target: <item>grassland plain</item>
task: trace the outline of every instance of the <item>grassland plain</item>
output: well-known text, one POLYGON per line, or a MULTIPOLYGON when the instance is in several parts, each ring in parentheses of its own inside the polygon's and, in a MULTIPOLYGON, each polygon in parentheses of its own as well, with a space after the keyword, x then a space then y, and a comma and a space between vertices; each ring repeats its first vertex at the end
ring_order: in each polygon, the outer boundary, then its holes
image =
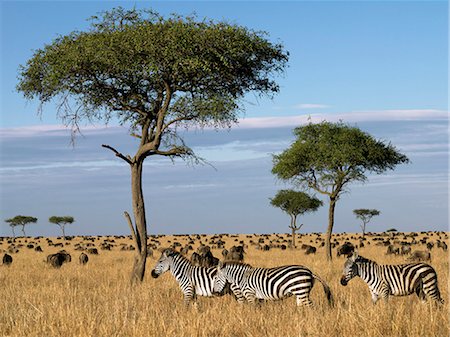
MULTIPOLYGON (((72 262, 64 265, 59 269, 54 269, 44 262, 46 256, 62 248, 49 247, 44 239, 40 239, 44 254, 23 247, 18 254, 13 254, 14 262, 10 267, 0 266, 0 336, 72 336, 146 336, 385 336, 449 336, 449 262, 447 252, 436 248, 432 250, 432 265, 437 271, 441 293, 446 302, 442 308, 436 308, 432 303, 422 304, 415 295, 388 299, 388 304, 381 301, 373 306, 367 285, 359 278, 351 280, 346 288, 339 284, 345 258, 334 258, 331 264, 326 261, 324 248, 319 248, 315 255, 305 255, 302 249, 288 250, 274 249, 262 251, 250 245, 246 251, 245 260, 252 265, 265 267, 292 264, 305 265, 324 279, 330 285, 335 301, 335 308, 329 308, 321 284, 315 284, 311 298, 316 305, 312 308, 298 308, 293 297, 281 301, 264 303, 260 306, 240 305, 230 296, 215 298, 198 297, 196 305, 187 309, 183 306, 182 295, 174 278, 168 272, 157 279, 152 279, 149 273, 161 253, 155 252, 155 257, 148 260, 146 277, 143 283, 136 287, 130 287, 129 278, 134 252, 130 251, 121 251, 116 247, 109 251, 99 250, 99 255, 90 255, 90 262, 85 266, 78 265, 79 252, 73 249, 74 244, 82 239, 76 236, 65 248, 72 256, 72 262)), ((383 264, 395 264, 404 262, 406 257, 385 255, 386 247, 378 246, 373 243, 359 249, 359 254, 383 264)), ((227 248, 242 240, 248 245, 249 240, 258 241, 256 236, 241 235, 224 238, 227 248)), ((187 237, 166 236, 158 238, 162 246, 168 246, 176 240, 183 245, 188 241, 187 237)), ((300 242, 314 244, 315 235, 303 235, 300 242)), ((117 246, 121 243, 132 244, 129 238, 115 239, 117 246)), ((221 250, 213 249, 213 254, 221 258, 221 250)), ((425 245, 417 245, 412 249, 425 249, 425 245)), ((6 249, 7 244, 5 239, 0 247, 6 249)), ((202 238, 203 242, 208 242, 208 236, 202 238)), ((53 242, 62 242, 53 237, 53 242)), ((38 241, 29 237, 28 241, 38 241)))

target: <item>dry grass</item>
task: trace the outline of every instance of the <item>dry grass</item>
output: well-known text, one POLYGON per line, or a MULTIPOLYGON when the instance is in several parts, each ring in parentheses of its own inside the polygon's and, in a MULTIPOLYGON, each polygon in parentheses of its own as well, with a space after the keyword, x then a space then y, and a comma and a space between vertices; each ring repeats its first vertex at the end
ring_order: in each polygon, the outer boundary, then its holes
MULTIPOLYGON (((9 267, 0 267, 0 281, 2 293, 0 299, 0 336, 226 336, 449 336, 448 297, 448 255, 441 250, 433 249, 433 266, 438 274, 441 293, 447 303, 440 310, 430 303, 422 304, 416 296, 391 298, 387 304, 381 302, 373 307, 367 286, 359 279, 352 280, 346 288, 339 284, 344 258, 335 258, 331 264, 326 263, 323 247, 315 256, 307 256, 300 250, 287 250, 273 249, 266 253, 251 247, 247 248, 246 261, 256 266, 272 266, 288 264, 301 264, 307 266, 327 281, 332 290, 336 304, 332 310, 328 307, 321 284, 316 284, 312 292, 315 308, 296 308, 294 297, 283 301, 266 303, 259 307, 238 304, 229 296, 218 298, 198 298, 197 305, 188 309, 183 308, 182 295, 173 277, 167 273, 156 280, 151 278, 148 272, 142 285, 132 289, 129 284, 129 275, 134 252, 125 251, 101 251, 99 256, 91 256, 87 266, 80 266, 77 260, 79 253, 71 248, 79 238, 75 238, 70 246, 64 248, 72 254, 73 261, 56 271, 43 262, 47 254, 55 252, 59 249, 43 245, 44 253, 22 248, 20 253, 13 255, 14 263, 9 267)), ((384 256, 385 248, 372 245, 360 249, 360 254, 382 263, 399 263, 405 260, 401 257, 384 256)), ((148 261, 147 272, 152 269, 157 257, 148 261)), ((234 238, 227 238, 227 247, 236 243, 234 238)), ((161 240, 163 245, 174 238, 166 237, 161 240)), ((249 240, 246 236, 240 235, 239 240, 249 240)), ((220 250, 213 250, 214 255, 220 256, 220 250)), ((303 242, 309 243, 308 238, 302 237, 303 242)))

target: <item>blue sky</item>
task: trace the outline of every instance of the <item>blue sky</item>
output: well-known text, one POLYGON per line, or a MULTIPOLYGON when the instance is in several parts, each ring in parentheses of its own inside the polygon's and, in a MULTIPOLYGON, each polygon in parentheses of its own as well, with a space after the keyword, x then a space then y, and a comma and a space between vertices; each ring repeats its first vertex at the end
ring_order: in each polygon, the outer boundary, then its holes
MULTIPOLYGON (((282 90, 272 101, 248 96, 245 103, 246 113, 239 126, 231 131, 190 132, 186 136, 189 144, 216 167, 204 166, 191 167, 181 162, 172 163, 164 159, 149 160, 145 169, 144 184, 150 233, 286 232, 288 217, 270 206, 268 200, 279 189, 289 187, 271 176, 271 155, 285 149, 293 141, 292 130, 310 117, 314 120, 342 120, 356 125, 377 137, 391 142, 411 158, 411 162, 381 176, 372 176, 365 185, 351 185, 337 206, 335 231, 359 231, 358 223, 352 214, 354 208, 377 208, 383 213, 369 224, 369 229, 382 230, 393 227, 406 231, 448 228, 448 64, 448 10, 446 2, 207 2, 112 2, 78 2, 2 1, 1 6, 1 104, 0 135, 1 219, 20 214, 39 217, 38 224, 28 226, 29 235, 56 235, 59 229, 46 223, 50 215, 73 215, 77 221, 66 230, 73 234, 128 234, 128 229, 122 217, 123 210, 131 210, 128 168, 99 145, 105 142, 132 154, 136 146, 123 128, 112 126, 108 128, 85 126, 84 136, 78 139, 75 148, 71 148, 69 132, 60 127, 53 104, 46 105, 41 119, 36 114, 37 102, 27 102, 15 90, 19 65, 24 64, 34 51, 57 37, 88 26, 87 17, 116 6, 146 8, 151 7, 163 14, 173 13, 189 14, 195 11, 198 16, 224 20, 267 32, 272 41, 281 42, 290 53, 289 67, 278 81, 282 90)), ((299 220, 306 225, 301 229, 309 232, 326 230, 327 206, 299 220)), ((0 235, 9 235, 10 229, 3 223, 0 235)))

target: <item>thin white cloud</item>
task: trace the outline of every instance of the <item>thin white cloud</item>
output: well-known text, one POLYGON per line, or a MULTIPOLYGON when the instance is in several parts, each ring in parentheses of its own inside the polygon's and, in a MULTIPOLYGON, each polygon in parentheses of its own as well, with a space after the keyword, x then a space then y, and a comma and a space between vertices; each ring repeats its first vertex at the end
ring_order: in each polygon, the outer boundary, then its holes
MULTIPOLYGON (((448 111, 435 109, 392 109, 390 110, 362 111, 335 113, 315 113, 286 116, 252 117, 242 118, 238 120, 237 128, 264 128, 287 127, 295 127, 310 122, 315 123, 319 123, 325 120, 332 122, 340 121, 349 122, 365 122, 388 121, 425 121, 429 120, 436 121, 440 120, 444 121, 448 121, 448 111)), ((46 135, 53 135, 57 136, 70 134, 70 129, 60 125, 36 125, 11 128, 0 128, 0 138, 27 137, 46 135)), ((125 134, 129 131, 126 127, 120 126, 89 125, 81 128, 81 132, 86 134, 99 133, 121 133, 125 134)), ((303 104, 319 108, 320 104, 303 104)))
POLYGON ((302 103, 293 106, 294 109, 301 109, 299 110, 308 109, 320 109, 327 108, 330 106, 322 104, 306 103, 302 103))
POLYGON ((261 128, 284 127, 293 127, 310 122, 317 123, 324 121, 324 120, 334 122, 341 120, 347 122, 404 121, 413 121, 440 120, 444 121, 448 120, 448 111, 431 109, 407 109, 403 110, 391 110, 367 111, 340 113, 324 113, 290 116, 264 117, 245 118, 239 120, 239 128, 261 128))
POLYGON ((201 184, 203 183, 198 183, 196 184, 184 184, 168 185, 164 186, 164 189, 190 189, 207 188, 211 188, 220 186, 217 184, 207 183, 201 184))

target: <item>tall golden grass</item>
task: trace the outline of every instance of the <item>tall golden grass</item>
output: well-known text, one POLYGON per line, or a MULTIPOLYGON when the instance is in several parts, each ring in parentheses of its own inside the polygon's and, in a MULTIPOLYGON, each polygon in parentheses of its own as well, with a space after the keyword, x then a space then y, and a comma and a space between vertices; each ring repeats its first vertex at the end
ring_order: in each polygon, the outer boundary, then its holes
MULTIPOLYGON (((315 255, 305 255, 301 249, 287 250, 273 249, 267 252, 260 251, 251 246, 247 249, 245 261, 255 266, 273 266, 289 264, 305 265, 325 280, 331 288, 335 301, 335 308, 329 308, 321 285, 317 282, 312 292, 313 308, 296 307, 295 298, 289 298, 282 301, 264 303, 260 306, 240 305, 230 296, 211 298, 198 297, 196 305, 186 309, 183 304, 182 295, 174 278, 168 272, 157 279, 151 279, 150 272, 159 256, 158 252, 148 261, 146 278, 142 284, 136 287, 130 287, 129 278, 134 252, 120 251, 116 248, 111 251, 100 250, 98 256, 89 255, 90 261, 85 267, 78 264, 79 253, 72 248, 79 238, 75 238, 65 249, 72 255, 73 261, 56 270, 44 263, 46 255, 60 250, 43 244, 44 254, 23 247, 19 253, 13 255, 14 261, 10 267, 0 266, 0 336, 97 336, 328 336, 449 336, 448 276, 449 270, 447 253, 435 248, 432 252, 433 258, 431 264, 437 271, 441 293, 446 302, 442 308, 438 308, 432 303, 422 304, 415 295, 404 297, 391 297, 387 303, 381 301, 373 306, 368 288, 361 279, 353 279, 346 288, 339 284, 344 258, 334 258, 331 264, 326 261, 324 249, 320 247, 315 255)), ((381 263, 400 263, 404 261, 403 256, 385 256, 386 248, 372 245, 360 249, 360 254, 381 263)), ((175 239, 169 236, 159 239, 166 246, 175 239)), ((236 244, 236 238, 227 238, 227 247, 236 244)), ((238 239, 248 243, 249 237, 242 235, 238 239)), ((308 236, 302 236, 303 243, 310 243, 308 236)), ((220 250, 213 250, 214 256, 220 256, 220 250)), ((127 238, 115 241, 131 243, 127 238)), ((5 240, 0 248, 6 249, 5 240)), ((174 238, 184 243, 186 239, 174 238)))

